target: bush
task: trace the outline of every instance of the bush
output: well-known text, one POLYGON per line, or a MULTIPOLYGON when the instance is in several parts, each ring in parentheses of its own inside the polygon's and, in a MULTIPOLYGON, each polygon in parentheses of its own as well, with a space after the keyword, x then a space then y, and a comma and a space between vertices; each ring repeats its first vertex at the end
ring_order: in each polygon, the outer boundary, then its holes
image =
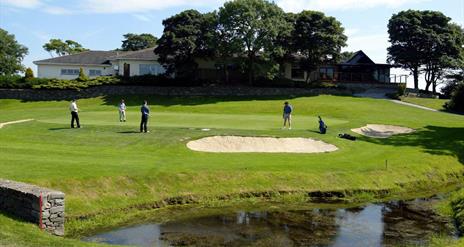
POLYGON ((397 94, 398 96, 402 96, 405 95, 406 87, 407 89, 407 84, 405 83, 400 83, 398 86, 398 90, 397 94))
POLYGON ((459 83, 456 81, 448 81, 445 86, 441 88, 441 91, 443 95, 443 98, 448 99, 450 99, 454 90, 455 90, 459 83))
POLYGON ((34 78, 34 74, 32 69, 30 67, 26 69, 25 74, 25 75, 24 79, 27 80, 34 78))
POLYGON ((79 77, 78 75, 77 81, 82 82, 89 80, 89 79, 85 73, 83 69, 84 68, 80 68, 79 73, 79 77))
POLYGON ((451 100, 447 103, 445 104, 445 108, 450 111, 452 111, 464 113, 464 82, 460 82, 456 87, 452 93, 451 98, 451 100))

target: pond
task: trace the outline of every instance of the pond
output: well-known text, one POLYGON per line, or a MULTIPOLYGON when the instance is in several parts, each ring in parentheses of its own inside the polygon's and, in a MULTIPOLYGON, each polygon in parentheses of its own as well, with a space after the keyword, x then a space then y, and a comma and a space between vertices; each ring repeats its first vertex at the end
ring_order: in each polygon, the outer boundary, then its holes
POLYGON ((453 224, 449 219, 440 216, 433 212, 432 206, 438 199, 418 199, 410 201, 393 201, 384 203, 353 207, 345 205, 316 205, 303 209, 289 209, 274 207, 241 210, 233 209, 215 210, 209 213, 207 209, 190 209, 192 217, 182 217, 162 223, 145 223, 118 229, 85 238, 84 241, 123 245, 150 246, 295 246, 383 246, 424 245, 432 235, 458 236, 453 224))

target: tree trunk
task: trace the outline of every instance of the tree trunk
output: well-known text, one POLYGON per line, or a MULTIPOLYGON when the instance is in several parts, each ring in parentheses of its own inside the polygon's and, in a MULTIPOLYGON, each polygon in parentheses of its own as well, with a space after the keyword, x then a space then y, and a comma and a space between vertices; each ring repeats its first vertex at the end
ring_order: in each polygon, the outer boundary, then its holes
POLYGON ((417 66, 413 68, 414 86, 414 89, 419 90, 419 69, 417 66))
POLYGON ((252 86, 253 84, 254 68, 253 69, 254 65, 254 58, 252 54, 249 54, 249 58, 248 75, 248 82, 249 86, 252 86))
POLYGON ((429 90, 431 83, 426 81, 426 85, 425 90, 427 92, 429 92, 429 90))

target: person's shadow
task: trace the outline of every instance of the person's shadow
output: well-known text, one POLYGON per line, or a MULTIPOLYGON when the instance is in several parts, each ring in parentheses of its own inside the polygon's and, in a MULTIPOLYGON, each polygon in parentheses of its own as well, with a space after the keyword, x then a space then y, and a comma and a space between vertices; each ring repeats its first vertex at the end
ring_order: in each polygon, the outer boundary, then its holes
POLYGON ((57 131, 62 130, 73 129, 69 127, 58 127, 56 128, 49 128, 50 131, 57 131))
POLYGON ((138 131, 120 131, 122 132, 118 132, 116 133, 123 134, 130 134, 141 133, 138 131))

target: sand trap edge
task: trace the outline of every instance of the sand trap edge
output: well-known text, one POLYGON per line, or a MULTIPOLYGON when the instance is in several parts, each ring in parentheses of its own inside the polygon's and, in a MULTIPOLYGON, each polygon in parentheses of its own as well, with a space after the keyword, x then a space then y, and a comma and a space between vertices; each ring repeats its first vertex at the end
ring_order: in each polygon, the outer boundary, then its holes
POLYGON ((34 121, 34 119, 23 119, 25 120, 9 121, 11 122, 0 123, 0 129, 7 125, 16 124, 23 123, 27 122, 34 121))

